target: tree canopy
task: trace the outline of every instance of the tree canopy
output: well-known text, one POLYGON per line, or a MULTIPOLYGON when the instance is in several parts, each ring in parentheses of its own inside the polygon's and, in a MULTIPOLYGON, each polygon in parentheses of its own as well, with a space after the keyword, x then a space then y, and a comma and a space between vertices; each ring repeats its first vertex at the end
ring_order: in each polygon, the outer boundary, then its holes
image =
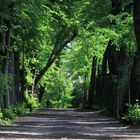
POLYGON ((63 108, 74 107, 91 108, 95 105, 107 108, 112 114, 117 116, 126 110, 126 103, 135 103, 135 99, 140 99, 139 90, 139 75, 140 71, 139 66, 140 62, 139 53, 139 33, 140 35, 139 13, 140 7, 138 6, 139 2, 135 0, 128 0, 127 2, 124 0, 100 0, 96 1, 90 0, 76 0, 72 1, 68 0, 27 0, 1 0, 0 3, 0 82, 0 108, 7 108, 20 103, 26 103, 29 108, 32 108, 35 101, 39 102, 41 107, 46 107, 47 102, 50 102, 50 107, 63 108))

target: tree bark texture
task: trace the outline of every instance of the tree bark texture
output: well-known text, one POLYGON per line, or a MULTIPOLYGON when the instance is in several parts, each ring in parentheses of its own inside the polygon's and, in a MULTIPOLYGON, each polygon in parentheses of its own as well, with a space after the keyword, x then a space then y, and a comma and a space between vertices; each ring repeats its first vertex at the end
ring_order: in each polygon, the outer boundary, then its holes
POLYGON ((140 55, 140 1, 138 0, 134 0, 133 16, 134 18, 134 25, 136 37, 137 42, 137 46, 139 53, 139 57, 140 55))
POLYGON ((91 76, 90 83, 89 91, 88 98, 88 104, 89 108, 91 108, 93 104, 95 99, 94 100, 95 96, 95 94, 96 90, 95 92, 96 88, 96 65, 97 61, 96 57, 93 57, 92 64, 91 76))
POLYGON ((138 55, 134 57, 134 61, 131 73, 131 86, 130 91, 131 89, 131 96, 130 94, 131 99, 131 103, 135 103, 136 99, 140 100, 140 56, 138 55))
POLYGON ((112 0, 112 8, 111 13, 114 15, 118 15, 121 11, 121 0, 112 0))
POLYGON ((132 103, 134 103, 136 99, 140 99, 140 1, 138 0, 133 0, 134 4, 132 5, 134 5, 133 10, 133 15, 134 25, 136 40, 137 43, 138 55, 135 56, 134 61, 133 68, 131 74, 131 97, 132 103))
POLYGON ((39 91, 39 93, 38 98, 40 104, 42 101, 43 96, 44 96, 46 84, 43 85, 45 86, 40 86, 39 91))
MULTIPOLYGON (((118 66, 118 59, 116 50, 116 46, 114 45, 113 44, 111 40, 110 40, 107 47, 103 57, 102 72, 102 81, 101 79, 102 87, 102 92, 100 97, 102 102, 103 102, 103 105, 107 106, 109 110, 112 114, 116 116, 117 112, 117 96, 118 96, 117 92, 117 88, 118 66)), ((112 0, 112 3, 111 14, 115 15, 114 16, 119 14, 121 11, 121 0, 112 0)), ((116 24, 114 20, 111 24, 112 25, 116 24)))

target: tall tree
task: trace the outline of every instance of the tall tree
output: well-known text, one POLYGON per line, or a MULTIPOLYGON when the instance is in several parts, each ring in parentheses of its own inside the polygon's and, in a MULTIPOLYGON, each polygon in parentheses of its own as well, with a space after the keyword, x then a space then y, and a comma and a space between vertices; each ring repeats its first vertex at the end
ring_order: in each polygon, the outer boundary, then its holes
POLYGON ((136 98, 137 99, 140 99, 140 93, 139 95, 140 89, 139 87, 140 83, 140 79, 139 81, 140 73, 140 66, 139 68, 140 60, 140 2, 137 0, 133 0, 133 14, 134 28, 135 32, 136 44, 138 53, 135 54, 134 61, 131 73, 131 102, 134 103, 135 103, 136 98))
POLYGON ((134 11, 133 9, 134 24, 135 31, 137 43, 137 47, 140 54, 140 1, 136 0, 134 0, 134 9, 133 7, 134 11))

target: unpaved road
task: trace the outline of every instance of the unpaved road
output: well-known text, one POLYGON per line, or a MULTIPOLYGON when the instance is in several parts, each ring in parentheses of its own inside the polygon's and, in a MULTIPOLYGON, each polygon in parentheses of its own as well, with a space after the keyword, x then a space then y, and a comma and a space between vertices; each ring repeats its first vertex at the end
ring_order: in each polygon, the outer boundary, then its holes
POLYGON ((62 140, 71 139, 90 139, 115 140, 140 140, 140 129, 129 128, 120 124, 116 121, 114 119, 103 116, 101 116, 99 112, 83 111, 84 112, 68 110, 67 111, 61 110, 47 110, 45 111, 40 111, 36 113, 31 113, 23 117, 16 119, 15 123, 9 125, 1 126, 0 127, 0 139, 6 139, 15 140, 26 139, 30 140, 37 139, 64 139, 62 140))

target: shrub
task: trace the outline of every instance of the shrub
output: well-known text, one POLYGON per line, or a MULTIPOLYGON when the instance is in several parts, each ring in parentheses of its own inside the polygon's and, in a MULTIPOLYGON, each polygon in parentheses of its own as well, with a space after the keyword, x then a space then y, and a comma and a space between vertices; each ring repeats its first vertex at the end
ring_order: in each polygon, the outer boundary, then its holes
POLYGON ((104 108, 97 104, 93 104, 95 105, 92 105, 91 109, 96 111, 97 109, 97 111, 100 110, 104 109, 104 108))
POLYGON ((15 115, 12 108, 8 109, 3 109, 2 111, 3 115, 3 119, 6 120, 13 120, 15 117, 15 115))
POLYGON ((29 109, 26 108, 25 104, 19 104, 13 107, 13 109, 14 114, 16 114, 18 116, 22 116, 29 112, 29 109))
POLYGON ((39 106, 37 98, 33 96, 35 95, 27 93, 26 92, 25 96, 27 108, 31 109, 30 110, 30 111, 34 111, 38 109, 39 106))
POLYGON ((0 112, 0 120, 3 119, 3 114, 4 113, 0 112))
MULTIPOLYGON (((3 109, 1 110, 0 108, 0 124, 4 124, 7 123, 12 120, 17 116, 22 116, 29 112, 29 108, 27 108, 27 104, 23 103, 24 104, 19 104, 15 106, 12 106, 8 109, 3 109)), ((31 102, 32 108, 33 109, 35 109, 36 106, 31 102)))
POLYGON ((128 112, 124 115, 123 116, 121 119, 125 122, 135 124, 133 125, 140 123, 140 105, 137 103, 133 104, 135 105, 130 104, 129 106, 128 104, 128 112))

